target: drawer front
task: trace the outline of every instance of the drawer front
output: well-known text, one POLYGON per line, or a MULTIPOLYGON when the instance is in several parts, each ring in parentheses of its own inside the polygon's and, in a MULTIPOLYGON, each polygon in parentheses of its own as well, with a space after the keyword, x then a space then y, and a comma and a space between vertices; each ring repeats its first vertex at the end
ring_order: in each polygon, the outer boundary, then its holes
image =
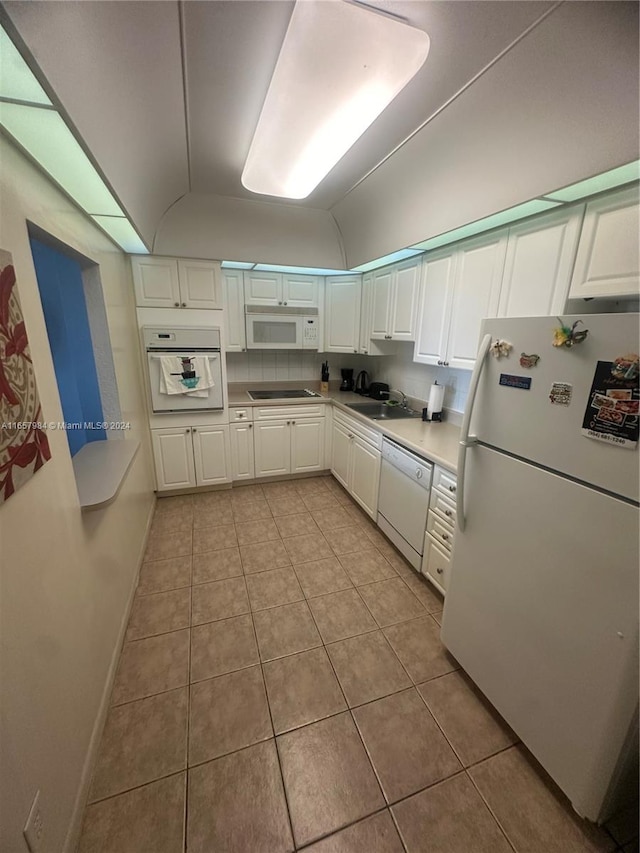
POLYGON ((450 551, 452 547, 454 537, 453 528, 445 522, 431 510, 428 512, 427 527, 427 532, 446 549, 450 551))
POLYGON ((342 411, 334 410, 333 416, 335 421, 341 424, 345 430, 357 436, 377 449, 381 451, 382 445, 382 433, 344 415, 342 411))
POLYGON ((434 511, 445 522, 453 527, 455 526, 456 518, 456 506, 455 501, 450 500, 448 496, 448 492, 446 497, 441 491, 432 488, 430 500, 430 509, 434 511))
POLYGON ((456 501, 457 479, 455 474, 437 466, 435 468, 434 475, 433 486, 449 497, 449 499, 456 501))
POLYGON ((325 403, 318 405, 277 406, 254 407, 254 420, 258 421, 281 420, 309 417, 324 417, 325 413, 325 403))
POLYGON ((248 421, 253 420, 253 412, 252 407, 229 407, 229 419, 230 423, 248 421))
POLYGON ((449 554, 441 548, 437 542, 427 533, 425 539, 425 545, 423 562, 422 567, 422 573, 430 579, 445 593, 448 587, 451 563, 449 554))

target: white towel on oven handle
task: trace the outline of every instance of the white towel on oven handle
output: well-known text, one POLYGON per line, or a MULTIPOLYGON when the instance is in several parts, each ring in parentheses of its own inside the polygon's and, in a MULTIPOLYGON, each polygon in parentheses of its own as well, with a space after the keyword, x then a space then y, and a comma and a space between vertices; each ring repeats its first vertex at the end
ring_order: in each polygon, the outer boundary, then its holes
POLYGON ((199 380, 197 386, 191 389, 182 382, 183 367, 181 358, 176 356, 159 356, 160 364, 160 393, 171 395, 179 394, 192 397, 205 398, 209 396, 209 390, 215 385, 211 371, 208 356, 197 356, 191 357, 191 363, 196 376, 199 380))

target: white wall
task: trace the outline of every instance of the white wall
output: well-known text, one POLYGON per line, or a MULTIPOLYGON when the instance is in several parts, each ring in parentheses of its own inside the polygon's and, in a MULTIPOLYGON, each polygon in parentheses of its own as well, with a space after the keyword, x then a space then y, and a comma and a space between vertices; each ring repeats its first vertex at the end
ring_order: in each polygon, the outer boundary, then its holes
POLYGON ((559 7, 390 158, 332 208, 343 238, 349 268, 421 241, 638 158, 638 7, 636 3, 568 2, 559 7))
POLYGON ((115 503, 104 510, 83 514, 79 508, 67 439, 63 432, 49 432, 52 458, 0 508, 0 849, 5 853, 27 853, 22 831, 33 797, 39 788, 45 835, 43 852, 62 852, 82 786, 85 764, 136 576, 153 499, 150 454, 143 408, 130 267, 124 255, 4 139, 0 138, 0 246, 13 254, 20 297, 45 420, 63 421, 51 355, 28 240, 26 218, 99 264, 123 420, 132 422, 129 437, 143 442, 115 503))

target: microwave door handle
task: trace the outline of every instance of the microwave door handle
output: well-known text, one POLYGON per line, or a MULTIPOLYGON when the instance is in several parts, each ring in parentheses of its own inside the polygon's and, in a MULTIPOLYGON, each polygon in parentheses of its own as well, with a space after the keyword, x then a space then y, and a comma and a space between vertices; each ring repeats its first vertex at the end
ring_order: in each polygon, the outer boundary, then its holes
POLYGON ((464 533, 466 523, 464 497, 465 491, 465 479, 466 457, 468 448, 476 445, 478 440, 476 436, 470 435, 470 425, 479 382, 487 359, 492 339, 491 335, 487 333, 481 342, 471 379, 468 396, 462 423, 459 443, 457 473, 457 512, 456 517, 458 529, 464 533))

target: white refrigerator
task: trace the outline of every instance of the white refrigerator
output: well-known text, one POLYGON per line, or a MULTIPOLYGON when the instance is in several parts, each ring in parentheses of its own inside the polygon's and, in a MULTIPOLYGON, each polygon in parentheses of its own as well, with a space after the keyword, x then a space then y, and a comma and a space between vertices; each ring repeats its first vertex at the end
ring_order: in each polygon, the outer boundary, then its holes
POLYGON ((638 693, 639 521, 638 379, 633 357, 640 351, 638 313, 562 317, 564 329, 574 328, 578 342, 553 347, 556 317, 485 320, 462 427, 458 468, 458 521, 441 633, 445 645, 564 792, 580 815, 598 823, 610 815, 621 776, 637 758, 638 693))

